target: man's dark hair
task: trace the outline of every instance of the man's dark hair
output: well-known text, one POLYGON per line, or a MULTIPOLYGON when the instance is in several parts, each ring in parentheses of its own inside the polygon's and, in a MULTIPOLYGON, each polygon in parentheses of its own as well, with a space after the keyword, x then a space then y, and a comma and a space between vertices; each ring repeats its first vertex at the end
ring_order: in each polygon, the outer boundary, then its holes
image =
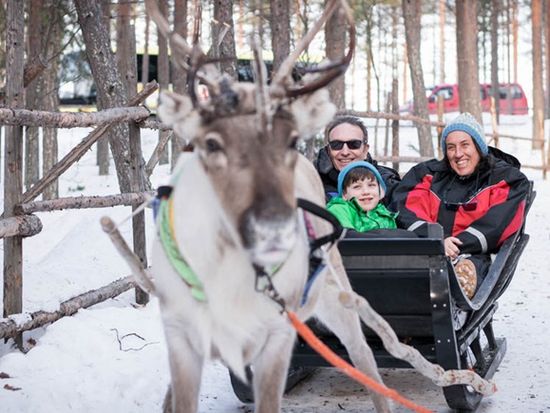
POLYGON ((345 177, 342 186, 344 192, 347 187, 356 182, 362 180, 366 178, 369 180, 373 180, 374 182, 378 183, 377 179, 373 172, 368 169, 364 167, 355 167, 348 172, 345 177))
POLYGON ((367 129, 363 122, 359 118, 352 116, 337 116, 325 127, 325 143, 329 143, 329 136, 331 131, 338 125, 347 123, 356 126, 360 128, 363 134, 364 143, 368 143, 368 134, 367 129))

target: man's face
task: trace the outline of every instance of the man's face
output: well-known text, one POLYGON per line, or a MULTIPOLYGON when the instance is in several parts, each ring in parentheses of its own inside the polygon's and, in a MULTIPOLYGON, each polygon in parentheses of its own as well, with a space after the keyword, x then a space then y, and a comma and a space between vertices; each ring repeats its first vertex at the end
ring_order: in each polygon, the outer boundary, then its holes
POLYGON ((380 200, 380 190, 378 182, 374 179, 366 177, 348 185, 343 193, 343 198, 347 200, 354 198, 356 198, 358 205, 365 211, 371 211, 377 206, 380 200))
POLYGON ((480 161, 481 157, 477 148, 472 138, 468 133, 461 131, 453 131, 446 137, 446 155, 449 161, 451 168, 460 176, 467 176, 472 174, 475 170, 480 161))
POLYGON ((329 142, 329 154, 332 162, 336 170, 340 171, 348 164, 354 161, 363 160, 366 158, 369 148, 368 144, 364 143, 365 138, 361 129, 357 126, 346 123, 342 123, 333 128, 330 133, 328 138, 329 142), (349 144, 345 144, 339 149, 334 149, 330 146, 331 142, 335 142, 336 146, 340 142, 350 142, 349 144), (357 149, 352 149, 347 145, 357 145, 357 141, 362 141, 357 149))

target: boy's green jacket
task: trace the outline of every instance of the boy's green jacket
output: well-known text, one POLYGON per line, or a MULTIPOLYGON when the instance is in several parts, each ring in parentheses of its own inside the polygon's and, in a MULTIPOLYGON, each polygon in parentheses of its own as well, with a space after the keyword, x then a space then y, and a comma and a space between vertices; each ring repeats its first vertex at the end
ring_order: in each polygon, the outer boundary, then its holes
POLYGON ((396 228, 396 224, 395 217, 398 215, 389 211, 384 205, 380 203, 373 210, 366 212, 359 206, 355 198, 347 201, 340 197, 333 197, 327 205, 327 210, 333 214, 339 221, 344 228, 354 229, 359 232, 363 232, 378 229, 392 229, 396 228))

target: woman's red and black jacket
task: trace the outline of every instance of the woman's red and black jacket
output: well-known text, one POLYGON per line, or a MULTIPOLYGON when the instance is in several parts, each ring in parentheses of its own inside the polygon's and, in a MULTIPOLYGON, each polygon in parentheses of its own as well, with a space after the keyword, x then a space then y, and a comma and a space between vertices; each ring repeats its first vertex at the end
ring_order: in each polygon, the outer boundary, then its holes
MULTIPOLYGON (((529 189, 528 179, 519 169, 519 161, 514 165, 496 157, 494 151, 482 159, 476 171, 468 177, 460 177, 450 167, 447 160, 431 160, 418 164, 407 173, 394 191, 392 197, 391 209, 399 212, 397 219, 398 226, 415 232, 421 236, 426 236, 426 223, 440 223, 443 227, 445 237, 454 236, 462 241, 461 252, 471 254, 496 252, 501 244, 511 235, 518 231, 522 226, 526 199, 529 189)), ((506 154, 508 160, 513 157, 506 154)))

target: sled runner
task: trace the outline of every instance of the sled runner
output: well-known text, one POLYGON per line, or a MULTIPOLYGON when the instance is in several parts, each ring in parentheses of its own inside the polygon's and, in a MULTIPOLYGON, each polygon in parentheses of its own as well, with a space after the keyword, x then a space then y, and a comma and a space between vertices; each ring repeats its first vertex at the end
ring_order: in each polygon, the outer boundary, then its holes
MULTIPOLYGON (((437 224, 431 224, 428 238, 407 239, 403 238, 381 238, 345 239, 339 242, 339 246, 353 289, 366 298, 375 310, 387 320, 402 341, 415 347, 429 360, 440 365, 445 369, 473 369, 484 378, 491 378, 500 364, 506 351, 506 339, 496 337, 493 331, 493 317, 498 307, 498 299, 509 285, 521 255, 530 237, 524 232, 526 220, 520 231, 506 240, 496 255, 487 275, 470 301, 462 292, 452 266, 444 253, 442 228, 437 224)), ((476 410, 483 396, 463 385, 442 388, 448 404, 453 409, 471 411, 476 410)), ((386 352, 377 336, 365 327, 364 332, 374 353, 379 367, 408 368, 408 364, 391 356, 386 352)), ((299 340, 295 348, 293 362, 293 369, 326 365, 323 360, 304 343, 299 340)), ((345 358, 345 350, 331 333, 313 320, 310 324, 323 341, 345 358)), ((526 216, 536 194, 531 183, 525 211, 526 216)))

